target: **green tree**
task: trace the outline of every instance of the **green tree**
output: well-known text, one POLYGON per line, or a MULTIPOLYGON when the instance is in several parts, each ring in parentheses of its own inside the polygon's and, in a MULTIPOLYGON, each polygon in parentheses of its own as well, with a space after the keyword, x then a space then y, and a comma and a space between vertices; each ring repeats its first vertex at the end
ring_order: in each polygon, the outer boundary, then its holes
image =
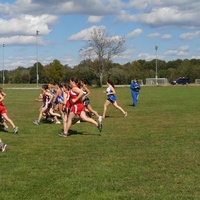
POLYGON ((82 79, 86 80, 89 84, 95 84, 97 83, 91 80, 95 80, 94 70, 93 63, 90 59, 88 59, 86 60, 81 61, 79 65, 75 67, 74 68, 74 73, 78 79, 82 79))
POLYGON ((30 83, 37 83, 37 66, 38 68, 38 74, 39 78, 38 82, 40 83, 44 83, 44 78, 45 80, 44 73, 44 69, 43 65, 39 62, 38 63, 38 67, 36 62, 34 65, 35 66, 30 67, 29 71, 30 75, 30 83))
POLYGON ((60 61, 55 59, 54 61, 47 66, 45 67, 46 73, 48 77, 49 81, 55 82, 56 83, 64 81, 65 77, 66 70, 64 66, 60 63, 60 61))
POLYGON ((6 83, 30 83, 30 76, 29 69, 23 67, 20 67, 16 68, 16 69, 6 73, 6 83))
POLYGON ((118 67, 116 67, 111 69, 110 68, 110 72, 109 70, 110 74, 109 79, 113 81, 114 84, 119 85, 124 84, 126 83, 126 79, 127 73, 122 69, 118 67))

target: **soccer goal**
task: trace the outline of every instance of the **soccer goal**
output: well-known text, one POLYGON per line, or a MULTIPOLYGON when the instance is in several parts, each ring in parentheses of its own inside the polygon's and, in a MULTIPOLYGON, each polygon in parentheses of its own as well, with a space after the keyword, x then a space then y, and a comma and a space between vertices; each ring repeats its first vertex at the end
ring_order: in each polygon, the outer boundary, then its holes
POLYGON ((169 82, 167 78, 147 78, 146 81, 146 85, 163 85, 164 86, 169 85, 169 82))
POLYGON ((200 84, 200 79, 195 79, 195 84, 200 84))

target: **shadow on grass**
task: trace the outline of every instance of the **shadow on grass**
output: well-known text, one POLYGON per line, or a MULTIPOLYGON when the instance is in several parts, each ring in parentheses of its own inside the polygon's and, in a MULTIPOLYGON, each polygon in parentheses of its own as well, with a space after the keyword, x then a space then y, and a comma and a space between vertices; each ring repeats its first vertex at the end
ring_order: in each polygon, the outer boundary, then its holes
POLYGON ((105 118, 113 118, 113 116, 107 116, 106 114, 105 118))
POLYGON ((4 129, 4 126, 2 125, 0 125, 0 132, 7 133, 12 133, 13 135, 13 131, 11 131, 12 129, 11 127, 9 132, 9 129, 4 129))
POLYGON ((101 136, 101 133, 85 133, 73 130, 69 130, 68 135, 69 133, 69 136, 73 135, 77 135, 88 136, 88 135, 93 136, 101 136))

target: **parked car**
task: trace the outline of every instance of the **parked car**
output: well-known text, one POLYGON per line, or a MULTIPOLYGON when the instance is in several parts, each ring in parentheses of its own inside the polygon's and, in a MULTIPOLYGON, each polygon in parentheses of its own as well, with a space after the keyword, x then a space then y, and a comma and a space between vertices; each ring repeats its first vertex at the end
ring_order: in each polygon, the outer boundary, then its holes
POLYGON ((174 80, 170 83, 173 85, 181 84, 184 85, 189 84, 189 79, 184 77, 180 77, 182 78, 179 78, 175 80, 174 80))

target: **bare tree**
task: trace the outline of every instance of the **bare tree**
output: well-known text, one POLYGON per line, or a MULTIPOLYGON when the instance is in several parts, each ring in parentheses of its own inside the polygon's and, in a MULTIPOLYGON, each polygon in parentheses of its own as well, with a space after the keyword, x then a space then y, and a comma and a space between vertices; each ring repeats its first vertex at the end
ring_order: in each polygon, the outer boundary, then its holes
POLYGON ((103 77, 105 73, 106 63, 111 60, 114 56, 118 56, 119 55, 125 50, 124 47, 125 40, 124 37, 117 36, 113 37, 109 37, 108 35, 102 27, 100 27, 94 29, 92 33, 91 31, 90 39, 87 44, 85 49, 82 49, 82 55, 86 56, 90 59, 92 58, 97 60, 98 62, 98 66, 96 70, 94 71, 95 75, 99 78, 100 84, 102 87, 102 83, 103 77))

